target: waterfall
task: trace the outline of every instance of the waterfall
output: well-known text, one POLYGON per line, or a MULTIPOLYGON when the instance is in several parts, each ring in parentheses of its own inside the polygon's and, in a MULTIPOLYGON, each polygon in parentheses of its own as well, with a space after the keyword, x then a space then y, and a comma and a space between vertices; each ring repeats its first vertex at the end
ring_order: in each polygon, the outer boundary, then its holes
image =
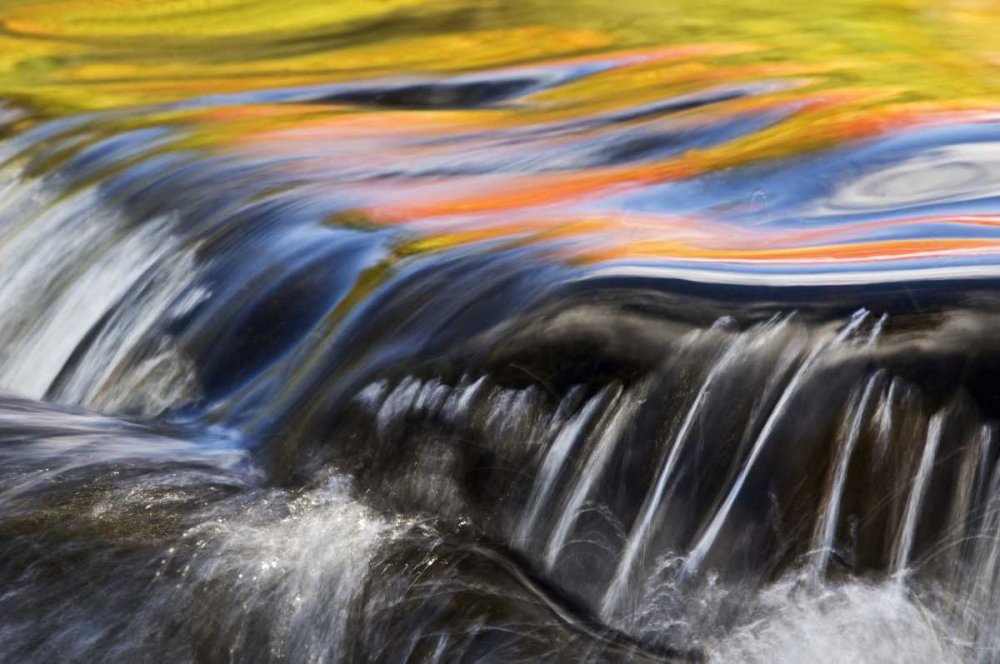
POLYGON ((684 449, 691 428, 696 418, 701 412, 702 404, 710 394, 713 383, 722 372, 727 370, 738 360, 746 342, 739 336, 732 340, 717 362, 712 366, 692 402, 661 466, 652 493, 647 496, 640 509, 639 516, 627 538, 625 550, 620 559, 613 579, 605 595, 602 606, 602 615, 608 617, 613 613, 623 593, 627 592, 628 577, 631 574, 637 558, 646 545, 647 534, 655 512, 663 507, 664 492, 684 449))
POLYGON ((753 11, 706 2, 671 6, 680 23, 652 3, 507 3, 137 2, 0 2, 0 662, 545 662, 991 662, 1000 660, 1000 302, 1000 124, 989 75, 996 59, 989 3, 944 8, 871 0, 867 13, 823 6, 817 22, 766 5, 753 11), (874 49, 873 35, 907 35, 874 49), (802 48, 835 43, 818 58, 802 48))

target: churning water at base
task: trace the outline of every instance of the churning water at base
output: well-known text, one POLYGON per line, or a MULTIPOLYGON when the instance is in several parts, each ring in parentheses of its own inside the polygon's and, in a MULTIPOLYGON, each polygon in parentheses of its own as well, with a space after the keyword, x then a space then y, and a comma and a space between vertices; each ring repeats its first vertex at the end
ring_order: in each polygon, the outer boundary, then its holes
MULTIPOLYGON (((817 50, 819 63, 741 39, 680 44, 623 15, 618 26, 628 49, 592 27, 570 27, 526 0, 551 25, 479 29, 476 16, 397 4, 391 17, 358 7, 347 33, 307 30, 295 7, 275 18, 258 2, 240 8, 249 21, 271 16, 275 38, 229 21, 216 58, 199 32, 168 39, 169 58, 131 34, 124 18, 92 36, 80 16, 55 29, 23 2, 3 17, 0 45, 15 39, 36 60, 1 61, 0 172, 0 661, 431 661, 990 662, 1000 660, 1000 316, 1000 119, 992 90, 952 58, 941 78, 912 78, 913 61, 868 54, 874 72, 817 50), (385 75, 395 50, 423 53, 411 75, 385 75), (460 66, 435 59, 467 40, 483 55, 460 66), (204 78, 178 83, 172 62, 194 57, 204 78), (336 45, 352 75, 314 59, 336 45), (150 69, 139 85, 121 53, 150 69), (357 32, 386 50, 365 50, 346 36, 357 32), (388 39, 397 21, 420 34, 388 39)), ((804 27, 793 48, 824 41, 804 27)), ((950 8, 920 21, 955 20, 950 8)))

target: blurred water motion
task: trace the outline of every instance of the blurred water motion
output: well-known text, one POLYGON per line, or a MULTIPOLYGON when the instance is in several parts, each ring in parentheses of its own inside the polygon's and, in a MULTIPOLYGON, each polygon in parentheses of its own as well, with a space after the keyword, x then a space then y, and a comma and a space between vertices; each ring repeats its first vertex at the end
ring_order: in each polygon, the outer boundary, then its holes
POLYGON ((793 14, 780 2, 433 2, 8 0, 0 9, 0 661, 993 661, 1000 657, 1000 395, 1000 299, 1000 8, 986 1, 839 0, 793 14))

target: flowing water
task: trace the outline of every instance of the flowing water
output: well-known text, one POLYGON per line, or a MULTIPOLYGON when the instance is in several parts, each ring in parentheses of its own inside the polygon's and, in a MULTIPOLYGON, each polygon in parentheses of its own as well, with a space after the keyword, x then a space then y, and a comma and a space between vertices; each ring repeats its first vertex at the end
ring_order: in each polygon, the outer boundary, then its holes
POLYGON ((837 0, 794 17, 781 3, 470 0, 358 2, 16 0, 0 3, 0 661, 570 661, 927 662, 1000 660, 1000 129, 1000 10, 977 0, 837 0))

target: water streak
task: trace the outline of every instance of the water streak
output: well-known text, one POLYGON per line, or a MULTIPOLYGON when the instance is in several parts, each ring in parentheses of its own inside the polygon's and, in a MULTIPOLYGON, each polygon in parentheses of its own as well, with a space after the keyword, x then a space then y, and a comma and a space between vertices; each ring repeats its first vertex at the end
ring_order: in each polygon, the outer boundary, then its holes
POLYGON ((912 550, 921 509, 942 435, 946 414, 938 411, 931 418, 927 427, 926 439, 918 468, 913 479, 893 558, 892 571, 897 578, 901 578, 908 570, 909 561, 912 550))
POLYGON ((853 413, 846 431, 842 435, 843 443, 837 447, 837 455, 834 461, 834 473, 826 493, 827 499, 820 511, 820 516, 814 536, 814 551, 813 570, 818 577, 822 577, 825 573, 831 554, 834 550, 834 543, 841 501, 844 494, 847 474, 855 447, 861 435, 870 401, 881 376, 875 373, 867 382, 862 393, 853 407, 853 413))
POLYGON ((513 540, 522 547, 526 546, 542 510, 555 488, 555 484, 570 454, 601 405, 604 401, 603 391, 589 400, 580 411, 561 427, 558 434, 549 446, 545 459, 537 473, 532 491, 527 503, 526 513, 513 540))

